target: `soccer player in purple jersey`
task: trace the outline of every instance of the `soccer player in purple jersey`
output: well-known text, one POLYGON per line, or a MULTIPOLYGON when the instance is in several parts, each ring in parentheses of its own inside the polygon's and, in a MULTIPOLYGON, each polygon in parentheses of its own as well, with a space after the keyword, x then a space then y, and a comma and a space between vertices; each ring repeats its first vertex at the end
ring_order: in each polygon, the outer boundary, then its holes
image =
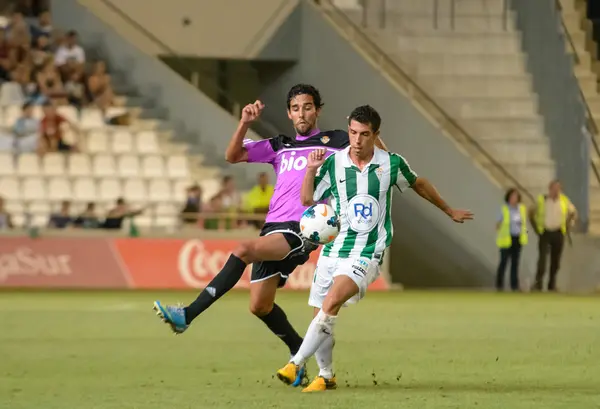
MULTIPOLYGON (((296 267, 305 263, 316 246, 305 241, 300 234, 299 221, 306 207, 300 203, 300 192, 310 153, 316 148, 324 148, 327 156, 349 146, 348 132, 339 130, 321 132, 316 125, 323 104, 319 91, 311 85, 299 84, 291 88, 287 96, 287 113, 296 131, 295 139, 282 135, 265 140, 256 141, 244 139, 251 123, 259 117, 265 106, 259 101, 244 107, 239 125, 232 138, 226 151, 226 159, 231 163, 271 163, 277 175, 277 180, 264 227, 257 239, 241 243, 232 253, 221 271, 189 306, 185 307, 161 305, 159 301, 154 302, 154 309, 176 334, 184 332, 193 320, 233 287, 240 280, 247 265, 252 263, 250 291, 250 310, 267 325, 269 329, 287 345, 292 356, 297 353, 303 340, 288 320, 286 314, 275 302, 276 290, 284 285, 289 275, 296 267)), ((307 378, 303 367, 293 386, 297 386, 307 378)))

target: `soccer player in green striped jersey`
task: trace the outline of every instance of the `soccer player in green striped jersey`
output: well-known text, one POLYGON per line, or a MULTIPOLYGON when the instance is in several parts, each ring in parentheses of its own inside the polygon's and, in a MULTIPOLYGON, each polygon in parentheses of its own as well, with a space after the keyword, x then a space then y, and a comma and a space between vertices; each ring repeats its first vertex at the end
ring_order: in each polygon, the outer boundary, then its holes
POLYGON ((318 262, 310 292, 309 304, 315 308, 315 315, 298 352, 287 365, 276 373, 285 384, 293 382, 300 367, 319 349, 319 375, 304 391, 308 392, 335 389, 336 383, 332 363, 332 354, 334 342, 333 332, 338 313, 342 306, 355 303, 364 297, 368 286, 379 276, 379 269, 385 249, 391 245, 393 234, 391 211, 393 186, 397 186, 402 193, 410 188, 436 206, 458 224, 474 218, 470 211, 451 209, 440 196, 434 186, 426 179, 418 176, 402 156, 379 149, 373 144, 379 135, 381 119, 376 110, 369 106, 360 106, 350 114, 348 130, 351 146, 327 158, 323 149, 317 149, 310 154, 306 173, 301 192, 301 199, 304 205, 310 205, 329 198, 340 218, 341 226, 340 232, 336 239, 324 246, 318 262))

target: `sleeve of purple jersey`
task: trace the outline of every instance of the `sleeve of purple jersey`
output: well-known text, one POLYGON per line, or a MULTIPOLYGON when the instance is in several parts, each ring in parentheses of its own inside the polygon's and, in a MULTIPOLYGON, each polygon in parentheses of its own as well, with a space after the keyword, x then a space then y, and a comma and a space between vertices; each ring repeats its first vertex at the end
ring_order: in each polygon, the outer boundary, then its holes
POLYGON ((248 153, 248 163, 272 163, 276 157, 276 153, 273 149, 270 139, 261 140, 257 141, 249 139, 245 139, 243 143, 248 153))

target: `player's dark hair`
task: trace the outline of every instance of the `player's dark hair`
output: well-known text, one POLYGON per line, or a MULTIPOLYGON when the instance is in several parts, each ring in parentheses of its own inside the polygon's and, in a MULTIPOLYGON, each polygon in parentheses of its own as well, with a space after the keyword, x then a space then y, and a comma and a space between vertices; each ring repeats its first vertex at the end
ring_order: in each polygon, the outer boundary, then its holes
POLYGON ((348 118, 348 124, 353 120, 365 125, 369 125, 373 132, 378 132, 380 128, 381 124, 381 118, 378 112, 374 108, 369 105, 365 105, 357 107, 353 110, 348 118))
POLYGON ((504 198, 505 203, 509 204, 509 200, 512 194, 516 192, 518 197, 518 203, 520 203, 522 199, 521 196, 520 192, 515 188, 509 188, 506 192, 504 198))
POLYGON ((313 86, 308 84, 295 84, 289 91, 287 95, 287 106, 288 110, 290 109, 291 101, 293 98, 299 95, 308 95, 312 97, 314 105, 317 109, 321 108, 324 104, 323 104, 319 90, 313 86))

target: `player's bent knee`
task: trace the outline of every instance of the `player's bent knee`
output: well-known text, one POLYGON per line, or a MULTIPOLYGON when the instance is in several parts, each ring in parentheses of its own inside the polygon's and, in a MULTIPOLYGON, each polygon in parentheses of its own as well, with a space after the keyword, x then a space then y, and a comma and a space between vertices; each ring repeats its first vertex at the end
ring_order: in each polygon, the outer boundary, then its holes
POLYGON ((241 242, 232 253, 237 257, 247 263, 251 263, 255 261, 253 256, 254 252, 254 246, 252 242, 241 242))
POLYGON ((262 317, 267 315, 272 311, 273 307, 273 302, 268 302, 258 301, 256 302, 251 302, 249 309, 252 314, 258 317, 262 317))
POLYGON ((339 312, 345 301, 345 300, 337 298, 338 297, 327 297, 324 301, 322 307, 323 312, 328 315, 337 315, 339 312))

